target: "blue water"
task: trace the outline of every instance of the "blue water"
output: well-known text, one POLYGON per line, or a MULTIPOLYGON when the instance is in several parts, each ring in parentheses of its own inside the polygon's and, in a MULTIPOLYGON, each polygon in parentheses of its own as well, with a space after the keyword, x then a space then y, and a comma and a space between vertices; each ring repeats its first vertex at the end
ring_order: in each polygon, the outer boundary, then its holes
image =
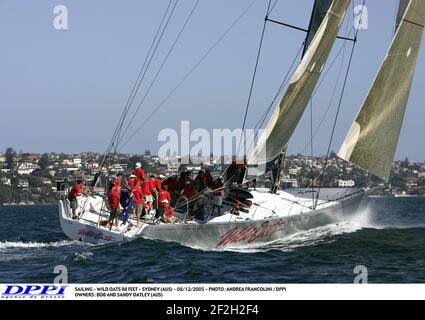
POLYGON ((372 198, 368 211, 360 215, 357 221, 331 225, 295 235, 268 249, 242 252, 200 251, 172 243, 139 239, 126 243, 102 245, 89 245, 68 240, 61 230, 56 206, 0 206, 0 283, 51 283, 55 277, 53 270, 56 265, 66 265, 70 282, 81 283, 352 283, 355 276, 353 269, 357 264, 368 267, 369 283, 425 283, 425 198, 372 198))

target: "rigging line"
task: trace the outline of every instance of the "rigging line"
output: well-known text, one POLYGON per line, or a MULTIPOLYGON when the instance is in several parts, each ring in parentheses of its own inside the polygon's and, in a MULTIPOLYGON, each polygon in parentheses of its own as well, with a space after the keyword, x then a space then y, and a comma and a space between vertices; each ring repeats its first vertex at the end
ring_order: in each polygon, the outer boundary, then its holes
MULTIPOLYGON (((271 103, 270 103, 265 111, 255 126, 254 129, 258 129, 262 127, 266 119, 272 108, 275 104, 277 99, 286 85, 289 80, 289 76, 292 74, 292 70, 297 62, 300 55, 304 46, 304 42, 303 42, 298 52, 293 61, 284 78, 271 103)), ((252 148, 254 143, 257 138, 259 133, 257 132, 256 132, 252 141, 248 149, 252 148)), ((250 135, 247 139, 251 137, 250 135)))
MULTIPOLYGON (((168 11, 170 7, 173 0, 170 1, 159 26, 157 30, 153 40, 151 44, 147 55, 140 71, 135 85, 133 89, 132 94, 127 102, 127 108, 125 111, 125 118, 129 111, 138 92, 148 70, 153 57, 158 47, 158 46, 162 39, 164 32, 178 2, 176 2, 173 9, 168 17, 166 24, 162 32, 161 31, 168 11), (162 33, 157 43, 158 36, 160 32, 162 33), (152 51, 153 48, 153 53, 152 51), (149 58, 149 63, 148 61, 149 58)), ((120 134, 119 132, 118 138, 120 134)), ((125 119, 122 120, 125 121, 125 119)), ((122 125, 121 128, 122 130, 122 125)))
POLYGON ((164 67, 175 47, 177 43, 181 37, 186 27, 197 7, 200 1, 201 0, 197 0, 189 15, 185 21, 179 33, 168 52, 160 67, 155 75, 155 76, 145 93, 140 103, 126 127, 123 134, 120 138, 118 142, 118 144, 122 141, 125 135, 128 130, 142 107, 143 104, 150 91, 154 85, 157 79, 164 67))
POLYGON ((120 118, 117 125, 110 142, 106 151, 103 159, 101 168, 103 168, 104 162, 105 164, 107 158, 115 143, 119 129, 122 125, 122 123, 125 119, 128 109, 131 104, 131 101, 129 105, 129 103, 134 91, 137 91, 133 94, 136 94, 140 85, 139 80, 144 69, 147 61, 152 51, 153 46, 154 46, 164 22, 170 7, 173 0, 170 0, 159 25, 144 62, 134 86, 120 118))
MULTIPOLYGON (((353 43, 351 52, 347 68, 347 71, 344 80, 337 110, 335 117, 334 123, 332 129, 329 143, 325 160, 325 165, 323 170, 325 170, 327 166, 327 163, 329 159, 330 150, 332 145, 334 135, 342 104, 346 87, 348 81, 349 71, 350 71, 353 58, 356 46, 358 35, 362 21, 363 8, 365 7, 366 0, 363 0, 363 7, 360 13, 360 18, 359 25, 355 33, 354 39, 356 40, 353 43)), ((321 176, 319 186, 316 197, 316 203, 317 203, 321 189, 323 180, 321 176)))
MULTIPOLYGON (((258 50, 254 69, 251 83, 246 107, 243 121, 241 135, 240 137, 239 144, 236 154, 236 156, 238 156, 240 151, 241 143, 244 132, 248 113, 251 102, 252 95, 255 83, 256 77, 257 72, 264 38, 267 22, 272 0, 269 0, 267 10, 266 16, 264 20, 261 36, 258 50)), ((243 139, 244 141, 244 156, 246 156, 246 139, 243 139)))
MULTIPOLYGON (((343 54, 343 55, 338 73, 331 97, 331 99, 326 110, 321 119, 318 125, 315 130, 313 137, 316 137, 317 134, 328 114, 334 102, 338 86, 340 83, 339 81, 341 76, 345 60, 345 51, 344 49, 343 54)), ((307 143, 304 147, 304 148, 298 153, 303 154, 308 147, 310 143, 307 143)))
POLYGON ((247 7, 236 19, 224 32, 216 41, 205 53, 198 61, 186 74, 180 81, 153 111, 149 115, 144 121, 133 133, 124 143, 120 148, 121 151, 136 135, 146 124, 155 114, 165 104, 189 77, 210 54, 227 35, 235 26, 245 15, 248 11, 258 0, 253 0, 247 7))
POLYGON ((312 194, 312 202, 314 206, 314 185, 313 187, 314 175, 313 159, 314 154, 313 135, 313 97, 311 97, 310 100, 310 142, 311 170, 311 180, 312 188, 311 186, 312 194))
MULTIPOLYGON (((176 1, 167 20, 165 25, 162 31, 159 39, 151 56, 149 60, 148 65, 144 72, 143 77, 144 78, 151 63, 156 52, 163 37, 175 10, 179 2, 179 0, 176 0, 176 1)), ((121 131, 118 137, 117 138, 117 142, 115 148, 115 153, 118 146, 119 144, 122 139, 121 131)), ((121 126, 121 130, 122 128, 123 125, 124 127, 124 120, 121 126)), ((141 84, 141 82, 140 81, 139 88, 141 84)))
POLYGON ((270 12, 269 10, 268 15, 270 15, 274 9, 277 4, 279 0, 275 0, 275 1, 271 8, 270 7, 270 12))
MULTIPOLYGON (((317 93, 327 76, 342 53, 342 58, 337 77, 332 94, 331 99, 326 110, 321 119, 315 131, 314 136, 315 138, 317 134, 327 116, 334 101, 340 78, 342 73, 343 67, 345 60, 345 50, 347 42, 344 42, 341 46, 333 60, 322 77, 312 96, 314 97, 317 93)), ((310 144, 308 142, 304 147, 299 153, 303 154, 310 144)), ((354 27, 353 26, 347 36, 350 36, 353 31, 354 27)), ((347 30, 348 28, 349 22, 347 25, 347 30)))
POLYGON ((285 76, 283 81, 276 93, 272 101, 255 126, 255 128, 259 128, 262 127, 271 109, 274 105, 281 92, 286 85, 289 80, 289 76, 293 73, 291 72, 296 63, 304 45, 304 41, 299 50, 290 67, 286 75, 285 76))

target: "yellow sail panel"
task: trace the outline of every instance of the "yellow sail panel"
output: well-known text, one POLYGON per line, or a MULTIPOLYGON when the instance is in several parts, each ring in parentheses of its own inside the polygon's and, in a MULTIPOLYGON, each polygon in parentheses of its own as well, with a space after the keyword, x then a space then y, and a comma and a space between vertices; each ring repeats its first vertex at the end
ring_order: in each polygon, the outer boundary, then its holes
POLYGON ((278 157, 289 140, 298 124, 303 113, 315 89, 325 64, 328 58, 351 0, 334 0, 313 39, 301 62, 293 76, 287 90, 269 121, 261 138, 258 145, 249 159, 250 163, 263 163, 268 162, 278 157))
POLYGON ((344 142, 338 154, 339 157, 355 164, 385 181, 389 180, 393 160, 406 108, 420 48, 425 21, 425 0, 411 0, 394 38, 392 44, 381 68, 363 105, 344 142))

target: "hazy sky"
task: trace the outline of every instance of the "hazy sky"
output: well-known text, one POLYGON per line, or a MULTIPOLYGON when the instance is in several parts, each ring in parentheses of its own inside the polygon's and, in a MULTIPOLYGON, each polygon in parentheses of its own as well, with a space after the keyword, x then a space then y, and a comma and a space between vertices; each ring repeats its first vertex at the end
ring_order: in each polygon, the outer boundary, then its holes
MULTIPOLYGON (((0 109, 0 153, 8 146, 28 152, 59 152, 104 151, 107 145, 145 57, 168 0, 41 0, 37 1, 17 0, 0 0, 0 109), (56 5, 65 5, 68 9, 68 30, 55 30, 53 23, 55 16, 53 11, 56 5)), ((158 133, 163 128, 179 128, 181 120, 189 120, 192 129, 234 128, 241 127, 260 35, 268 0, 257 0, 243 18, 143 129, 122 151, 138 153, 148 148, 155 154, 159 148, 158 133)), ((252 0, 200 0, 198 6, 135 121, 136 127, 166 96, 249 4, 252 0)), ((350 77, 332 149, 337 150, 357 113, 381 64, 392 38, 397 0, 368 0, 369 29, 361 31, 350 77)), ((268 23, 247 127, 252 128, 273 97, 305 37, 305 33, 268 23)), ((425 51, 422 50, 396 157, 425 161, 425 144, 421 137, 425 117, 423 85, 425 81, 425 51)), ((337 78, 342 56, 341 54, 314 99, 314 127, 324 120, 315 138, 315 155, 325 153, 336 108, 337 95, 329 111, 325 116, 337 78)), ((146 80, 151 80, 194 4, 197 0, 180 0, 169 27, 154 59, 146 80)), ((313 0, 279 0, 270 18, 307 28, 313 0)), ((309 140, 309 112, 307 112, 291 141, 290 153, 309 152, 305 147, 309 140)), ((352 11, 341 30, 344 35, 352 22, 352 11)), ((330 62, 344 41, 337 40, 330 62)), ((136 101, 140 101, 150 81, 146 81, 136 101)), ((349 42, 345 50, 346 62, 351 46, 349 42)))

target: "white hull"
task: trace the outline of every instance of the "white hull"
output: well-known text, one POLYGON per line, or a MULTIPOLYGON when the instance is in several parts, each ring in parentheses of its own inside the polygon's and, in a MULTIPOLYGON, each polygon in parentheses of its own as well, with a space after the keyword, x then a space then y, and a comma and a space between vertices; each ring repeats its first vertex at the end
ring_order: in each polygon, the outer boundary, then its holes
MULTIPOLYGON (((92 243, 109 243, 117 241, 125 241, 140 237, 165 241, 177 242, 189 247, 218 250, 260 247, 275 241, 281 240, 290 235, 302 231, 312 229, 329 224, 347 220, 356 213, 366 207, 370 189, 355 192, 337 201, 331 202, 319 202, 316 210, 306 209, 309 199, 290 198, 298 200, 290 202, 285 200, 286 207, 279 208, 279 204, 283 203, 282 196, 286 199, 291 196, 285 192, 273 206, 279 210, 270 215, 270 210, 263 206, 252 210, 248 213, 237 216, 228 213, 216 218, 212 219, 207 223, 199 223, 193 222, 174 224, 150 224, 143 223, 137 228, 135 220, 130 220, 128 224, 112 230, 106 227, 99 225, 99 221, 107 219, 107 213, 103 212, 103 217, 99 219, 99 213, 93 207, 101 207, 99 198, 90 198, 89 205, 82 198, 79 203, 85 203, 85 207, 91 207, 91 210, 86 210, 79 220, 71 220, 70 215, 70 209, 67 201, 60 200, 59 205, 59 213, 61 226, 65 234, 72 239, 92 243)), ((277 196, 259 192, 256 196, 273 197, 277 196)))

